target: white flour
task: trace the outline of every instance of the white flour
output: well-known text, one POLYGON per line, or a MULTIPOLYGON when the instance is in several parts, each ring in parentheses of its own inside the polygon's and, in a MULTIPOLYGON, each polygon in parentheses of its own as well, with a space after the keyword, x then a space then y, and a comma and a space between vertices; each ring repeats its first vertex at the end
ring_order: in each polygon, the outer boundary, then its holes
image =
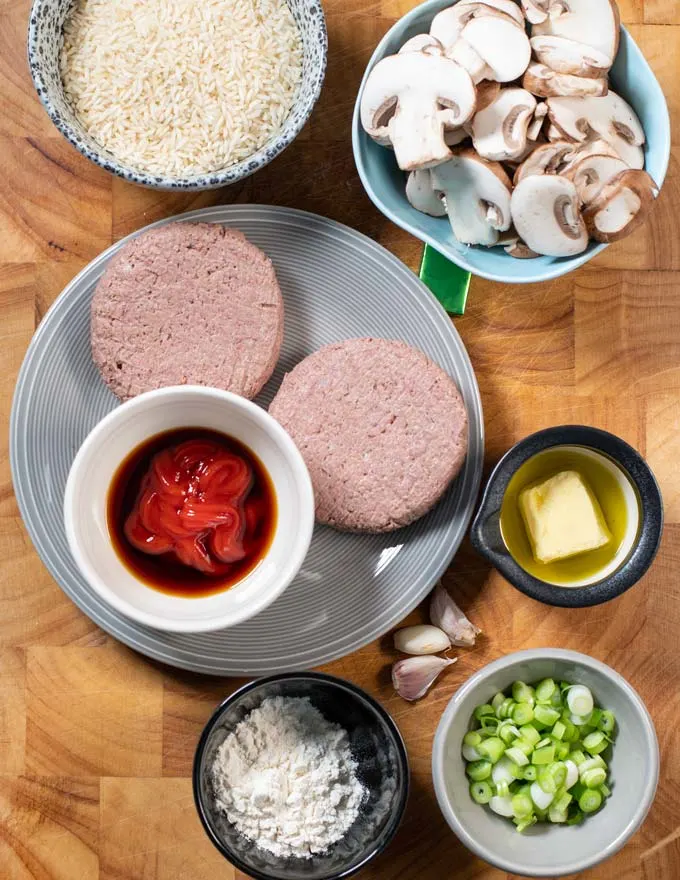
POLYGON ((356 764, 351 755, 347 733, 338 725, 327 721, 307 698, 274 697, 265 700, 240 723, 219 748, 213 770, 217 804, 242 834, 276 856, 309 858, 312 854, 324 852, 344 835, 356 818, 365 793, 356 775, 356 764))

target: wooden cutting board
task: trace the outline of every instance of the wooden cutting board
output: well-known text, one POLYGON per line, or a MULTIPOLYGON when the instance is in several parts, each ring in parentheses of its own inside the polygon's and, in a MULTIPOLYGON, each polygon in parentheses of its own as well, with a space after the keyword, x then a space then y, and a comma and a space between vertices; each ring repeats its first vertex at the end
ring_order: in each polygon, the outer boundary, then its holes
MULTIPOLYGON (((7 880, 230 880, 236 876, 205 838, 194 813, 189 775, 195 742, 214 705, 241 682, 210 680, 161 668, 112 641, 74 607, 43 568, 22 527, 10 482, 7 430, 14 381, 29 340, 46 309, 74 274, 113 241, 156 219, 212 203, 255 202, 288 205, 327 215, 372 236, 416 270, 421 245, 378 214, 363 192, 352 162, 350 115, 363 68, 380 37, 413 3, 403 0, 326 0, 331 49, 328 78, 313 119, 292 147, 267 168, 240 185, 204 195, 166 194, 135 188, 89 164, 57 134, 34 95, 24 56, 29 0, 0 0, 0 551, 0 878, 7 880)), ((445 581, 486 634, 476 650, 460 653, 460 661, 420 704, 408 705, 393 693, 388 677, 393 656, 386 638, 326 668, 358 683, 383 702, 405 734, 413 772, 413 790, 405 822, 389 850, 359 876, 364 880, 501 880, 507 876, 477 860, 460 845, 440 817, 430 781, 430 755, 434 729, 450 696, 465 678, 489 661, 515 649, 552 645, 584 651, 614 666, 640 693, 655 717, 662 753, 662 777, 656 802, 641 832, 611 861, 583 875, 588 880, 678 880, 680 874, 680 284, 680 152, 675 148, 667 181, 650 224, 576 273, 549 284, 520 288, 473 280, 466 316, 456 321, 478 374, 486 415, 488 469, 512 443, 534 430, 562 423, 590 423, 620 435, 646 455, 661 482, 668 517, 661 554, 645 580, 621 599, 599 608, 572 611, 545 607, 522 596, 464 545, 445 581)), ((622 15, 661 81, 669 100, 675 136, 680 135, 680 4, 675 0, 622 0, 622 15)))

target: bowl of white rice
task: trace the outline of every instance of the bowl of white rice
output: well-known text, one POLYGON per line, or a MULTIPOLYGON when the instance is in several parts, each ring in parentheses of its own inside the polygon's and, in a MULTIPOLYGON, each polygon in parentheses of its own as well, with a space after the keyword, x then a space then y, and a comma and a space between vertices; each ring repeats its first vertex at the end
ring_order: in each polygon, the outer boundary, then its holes
POLYGON ((56 127, 85 156, 108 171, 136 184, 164 190, 199 190, 216 188, 241 180, 270 162, 292 142, 308 119, 319 96, 326 69, 327 39, 325 20, 320 0, 34 0, 30 15, 28 41, 29 64, 37 94, 56 127))

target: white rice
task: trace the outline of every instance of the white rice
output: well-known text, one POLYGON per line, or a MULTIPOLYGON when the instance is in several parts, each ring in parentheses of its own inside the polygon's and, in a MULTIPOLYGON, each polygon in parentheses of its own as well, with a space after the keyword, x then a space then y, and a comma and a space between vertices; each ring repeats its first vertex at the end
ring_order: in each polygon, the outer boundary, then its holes
POLYGON ((91 136, 123 163, 156 175, 185 176, 216 171, 254 154, 280 128, 290 112, 301 79, 302 49, 300 34, 285 0, 75 0, 64 26, 60 66, 67 101, 91 136))

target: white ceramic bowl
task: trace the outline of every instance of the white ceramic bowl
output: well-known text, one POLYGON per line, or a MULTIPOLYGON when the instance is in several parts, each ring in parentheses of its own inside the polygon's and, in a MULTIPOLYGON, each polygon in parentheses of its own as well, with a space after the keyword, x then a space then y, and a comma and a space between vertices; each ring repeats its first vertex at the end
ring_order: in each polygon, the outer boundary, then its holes
POLYGON ((615 854, 640 827, 654 799, 659 773, 659 750, 653 722, 639 696, 621 676, 608 666, 583 654, 571 651, 546 648, 511 654, 486 666, 470 678, 456 693, 445 710, 437 730, 433 748, 432 771, 437 800, 447 823, 466 846, 484 860, 509 873, 533 877, 560 877, 578 873, 594 866, 615 854), (603 808, 579 826, 540 824, 519 835, 511 822, 472 802, 460 746, 475 707, 488 702, 497 691, 507 689, 516 679, 531 683, 546 677, 586 684, 592 691, 597 705, 613 711, 617 720, 617 731, 610 764, 612 793, 603 808))
POLYGON ((123 614, 143 624, 166 631, 191 633, 212 631, 232 626, 258 614, 280 595, 297 574, 308 550, 314 525, 314 500, 310 478, 304 462, 291 437, 268 413, 250 401, 228 392, 197 386, 168 387, 140 395, 109 413, 87 436, 72 465, 66 486, 64 506, 65 527, 71 551, 83 576, 102 599, 123 614), (107 494, 116 470, 130 452, 155 434, 181 427, 199 427, 218 430, 239 440, 257 455, 271 477, 276 494, 278 514, 274 536, 267 555, 245 578, 229 589, 207 597, 187 598, 162 593, 143 584, 120 561, 110 541, 106 514, 107 494))

